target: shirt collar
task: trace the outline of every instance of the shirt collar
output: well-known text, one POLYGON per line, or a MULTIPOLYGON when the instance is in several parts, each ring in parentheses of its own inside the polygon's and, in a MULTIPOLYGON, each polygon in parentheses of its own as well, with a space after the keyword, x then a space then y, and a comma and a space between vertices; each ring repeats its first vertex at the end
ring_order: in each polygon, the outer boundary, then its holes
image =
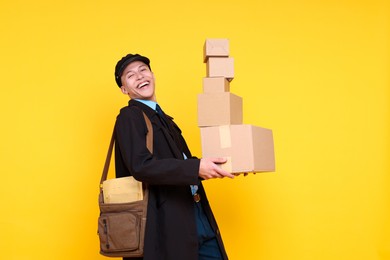
POLYGON ((149 100, 135 99, 136 100, 146 105, 151 108, 151 109, 156 110, 156 107, 157 103, 153 101, 149 100))

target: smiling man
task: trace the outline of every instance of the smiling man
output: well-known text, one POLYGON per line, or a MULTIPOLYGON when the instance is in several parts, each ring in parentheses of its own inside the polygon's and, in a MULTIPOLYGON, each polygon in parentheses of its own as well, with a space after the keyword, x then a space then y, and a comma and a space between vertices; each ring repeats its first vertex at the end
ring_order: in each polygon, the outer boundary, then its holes
POLYGON ((199 159, 192 156, 178 126, 174 123, 173 118, 165 114, 157 103, 155 92, 155 78, 150 66, 150 60, 146 57, 136 54, 128 54, 119 61, 115 68, 115 79, 122 92, 130 97, 129 105, 121 109, 116 121, 115 131, 116 145, 115 149, 116 177, 134 176, 137 180, 149 184, 148 214, 145 235, 144 260, 197 260, 228 259, 216 221, 213 215, 201 181, 214 178, 235 177, 230 173, 225 171, 217 165, 227 161, 223 158, 205 158, 199 159), (142 112, 146 114, 152 123, 153 131, 153 155, 149 152, 146 146, 147 127, 142 112))

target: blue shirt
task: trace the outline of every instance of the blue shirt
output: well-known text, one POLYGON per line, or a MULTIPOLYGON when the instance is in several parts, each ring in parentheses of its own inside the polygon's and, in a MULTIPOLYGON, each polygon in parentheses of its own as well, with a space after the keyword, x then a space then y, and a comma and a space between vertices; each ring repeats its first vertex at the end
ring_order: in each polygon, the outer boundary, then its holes
MULTIPOLYGON (((146 105, 152 109, 156 111, 156 109, 157 103, 153 101, 149 100, 134 99, 146 105)), ((192 195, 193 195, 197 192, 198 188, 198 186, 196 185, 190 185, 192 195)), ((185 159, 186 161, 187 157, 183 152, 184 159, 185 159)))

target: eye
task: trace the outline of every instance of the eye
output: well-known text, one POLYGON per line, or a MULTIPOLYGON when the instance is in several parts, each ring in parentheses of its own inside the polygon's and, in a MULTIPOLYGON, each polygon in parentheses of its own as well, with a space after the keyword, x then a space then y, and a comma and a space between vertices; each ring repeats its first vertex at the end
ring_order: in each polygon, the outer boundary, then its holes
POLYGON ((127 78, 129 79, 130 78, 134 76, 134 74, 128 74, 127 78))

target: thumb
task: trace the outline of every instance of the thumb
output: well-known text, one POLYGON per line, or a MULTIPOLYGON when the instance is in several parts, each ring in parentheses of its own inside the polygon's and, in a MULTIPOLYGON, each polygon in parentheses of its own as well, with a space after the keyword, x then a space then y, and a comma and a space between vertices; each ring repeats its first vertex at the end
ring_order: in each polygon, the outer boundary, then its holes
POLYGON ((212 158, 212 161, 217 164, 221 164, 226 163, 227 159, 225 158, 219 157, 215 157, 217 158, 212 158))

